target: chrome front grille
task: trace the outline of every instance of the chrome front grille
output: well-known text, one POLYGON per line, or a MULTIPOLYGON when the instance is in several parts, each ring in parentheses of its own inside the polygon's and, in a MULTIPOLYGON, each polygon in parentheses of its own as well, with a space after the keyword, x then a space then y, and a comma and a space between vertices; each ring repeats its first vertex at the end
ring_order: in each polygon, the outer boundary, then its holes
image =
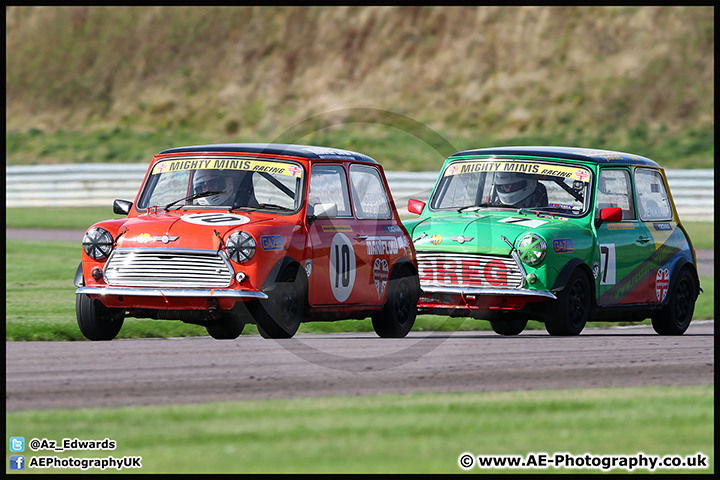
POLYGON ((157 287, 191 287, 220 288, 229 286, 233 277, 233 273, 229 264, 222 254, 215 251, 195 250, 149 249, 116 249, 109 258, 104 271, 106 281, 110 286, 157 287))
POLYGON ((520 288, 523 284, 523 272, 512 256, 490 255, 440 252, 434 253, 418 252, 417 256, 421 286, 452 286, 514 288, 520 288))

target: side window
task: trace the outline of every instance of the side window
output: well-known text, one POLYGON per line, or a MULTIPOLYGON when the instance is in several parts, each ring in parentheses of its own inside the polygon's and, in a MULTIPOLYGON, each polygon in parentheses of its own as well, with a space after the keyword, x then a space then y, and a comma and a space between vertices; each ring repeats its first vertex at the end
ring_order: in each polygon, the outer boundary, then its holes
POLYGON ((605 169, 600 171, 598 182, 597 202, 596 215, 599 216, 599 212, 602 208, 615 207, 621 207, 623 215, 623 220, 635 220, 635 215, 629 171, 623 170, 613 170, 605 169))
POLYGON ((638 213, 641 220, 646 221, 663 221, 672 220, 672 210, 662 175, 657 171, 649 169, 639 169, 635 170, 635 177, 636 189, 638 200, 638 213))
POLYGON ((351 186, 356 215, 358 219, 388 219, 392 218, 392 213, 386 191, 379 172, 376 168, 364 165, 354 164, 350 166, 350 176, 351 186))
POLYGON ((308 200, 308 205, 313 205, 321 203, 333 203, 337 205, 338 213, 338 217, 347 217, 352 216, 350 205, 345 172, 342 166, 336 165, 315 165, 312 170, 309 189, 308 200))

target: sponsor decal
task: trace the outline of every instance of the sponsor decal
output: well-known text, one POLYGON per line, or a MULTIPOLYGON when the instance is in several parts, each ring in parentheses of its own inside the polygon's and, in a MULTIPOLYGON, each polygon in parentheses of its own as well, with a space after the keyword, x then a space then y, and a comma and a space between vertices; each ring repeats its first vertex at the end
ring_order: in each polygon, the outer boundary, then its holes
POLYGON ((553 240, 553 251, 556 253, 572 253, 574 250, 574 245, 572 239, 568 238, 564 238, 558 239, 553 240))
POLYGON ((659 302, 663 302, 668 292, 670 283, 670 273, 669 269, 658 269, 655 279, 655 287, 656 297, 659 302))
POLYGON ((589 173, 587 170, 579 169, 575 172, 575 177, 576 175, 577 179, 583 182, 587 182, 589 178, 589 173))
POLYGON ((441 241, 443 240, 441 235, 435 234, 437 235, 432 235, 430 238, 430 243, 433 245, 437 245, 443 242, 441 241))
POLYGON ((399 242, 397 237, 383 236, 378 237, 368 237, 366 241, 367 253, 369 256, 390 255, 397 255, 401 246, 402 246, 399 242))
POLYGON ((145 244, 155 240, 154 237, 147 233, 143 233, 134 238, 137 243, 145 244))
POLYGON ((601 150, 595 150, 591 151, 581 151, 575 152, 582 155, 587 155, 593 157, 602 158, 608 160, 622 160, 636 162, 640 159, 637 156, 630 154, 601 150))
POLYGON ((383 225, 382 227, 385 232, 388 233, 402 233, 402 232, 401 228, 397 225, 383 225))
POLYGON ((420 276, 420 281, 432 284, 461 285, 467 284, 474 285, 488 284, 494 286, 508 286, 508 268, 501 260, 493 259, 488 261, 481 269, 473 259, 455 259, 442 257, 431 260, 421 267, 420 276))
POLYGON ((324 157, 328 157, 345 156, 354 157, 354 153, 350 151, 339 149, 324 147, 305 147, 304 150, 311 152, 322 158, 324 157))
POLYGON ((309 259, 305 259, 304 264, 305 271, 308 278, 309 278, 312 272, 312 259, 308 258, 309 259))
POLYGON ((593 264, 592 268, 593 276, 596 280, 598 277, 600 268, 599 263, 598 261, 594 261, 593 264))
POLYGON ((634 230, 635 228, 634 224, 632 223, 608 223, 607 225, 607 229, 610 230, 634 230))
POLYGON ((385 259, 376 258, 374 262, 373 269, 373 277, 375 285, 376 290, 378 295, 378 299, 380 299, 387 285, 388 280, 389 276, 389 265, 387 260, 385 259))
POLYGON ((581 181, 585 183, 589 182, 590 174, 589 170, 583 169, 576 166, 570 166, 554 165, 534 162, 512 161, 480 160, 482 161, 473 161, 455 162, 449 165, 444 172, 442 176, 450 176, 459 174, 479 172, 513 172, 552 176, 581 181))
POLYGON ((530 228, 535 228, 548 222, 545 220, 541 220, 529 218, 519 217, 507 217, 509 218, 502 219, 497 222, 502 223, 519 225, 530 228))
POLYGON ((260 237, 260 243, 262 249, 267 251, 274 250, 282 250, 284 245, 283 242, 283 238, 279 235, 266 235, 260 237))
POLYGON ((349 225, 322 225, 321 229, 322 227, 323 232, 352 232, 352 227, 349 225))
POLYGON ((282 162, 223 158, 210 158, 208 159, 188 159, 170 160, 162 161, 155 165, 152 171, 153 175, 162 173, 191 170, 204 169, 215 169, 266 172, 274 174, 298 177, 302 176, 302 168, 294 164, 282 162))
POLYGON ((665 231, 672 230, 672 226, 668 223, 653 223, 653 226, 656 231, 665 231))
POLYGON ((250 218, 240 215, 225 213, 199 213, 197 214, 182 215, 181 220, 192 224, 208 226, 233 226, 242 225, 249 222, 250 218))
POLYGON ((554 203, 550 203, 549 202, 548 207, 555 208, 572 211, 576 207, 572 205, 568 204, 554 203))
POLYGON ((456 164, 451 164, 447 169, 444 176, 451 176, 460 173, 460 165, 456 164))

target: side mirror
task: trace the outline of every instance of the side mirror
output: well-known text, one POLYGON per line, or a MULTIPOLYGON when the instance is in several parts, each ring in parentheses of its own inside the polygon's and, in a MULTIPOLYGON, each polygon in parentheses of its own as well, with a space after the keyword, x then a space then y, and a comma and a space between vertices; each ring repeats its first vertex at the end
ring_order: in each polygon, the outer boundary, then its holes
POLYGON ((421 215, 426 203, 419 200, 412 199, 408 199, 408 210, 409 212, 414 214, 421 215))
POLYGON ((317 204, 309 205, 307 211, 307 216, 311 225, 317 218, 333 218, 337 217, 337 204, 333 203, 319 203, 317 204))
POLYGON ((608 221, 613 222, 618 222, 622 220, 622 209, 618 207, 610 207, 608 208, 604 208, 600 210, 600 216, 599 220, 596 220, 596 228, 599 227, 603 223, 608 221))
POLYGON ((113 213, 120 215, 128 215, 134 203, 129 201, 124 200, 116 199, 113 204, 113 213))

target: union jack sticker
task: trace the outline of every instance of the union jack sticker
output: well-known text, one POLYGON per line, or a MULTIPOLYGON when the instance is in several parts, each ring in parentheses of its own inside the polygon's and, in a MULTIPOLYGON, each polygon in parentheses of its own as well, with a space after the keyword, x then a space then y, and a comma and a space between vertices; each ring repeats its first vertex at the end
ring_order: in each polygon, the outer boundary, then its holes
POLYGON ((655 284, 656 295, 658 302, 663 302, 667 294, 669 289, 670 279, 670 273, 668 269, 658 269, 656 276, 656 286, 655 284))

